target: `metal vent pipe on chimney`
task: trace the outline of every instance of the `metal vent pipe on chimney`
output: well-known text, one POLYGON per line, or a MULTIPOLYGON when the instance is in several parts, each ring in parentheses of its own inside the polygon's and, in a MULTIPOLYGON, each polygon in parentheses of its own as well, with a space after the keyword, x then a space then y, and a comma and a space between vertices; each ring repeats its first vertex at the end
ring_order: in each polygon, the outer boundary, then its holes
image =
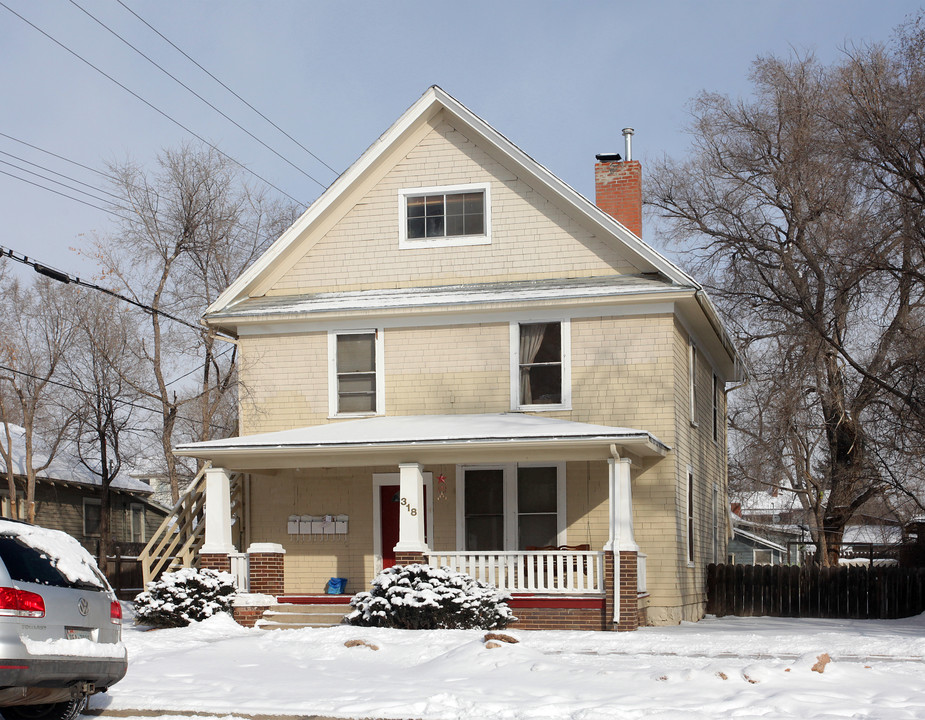
POLYGON ((634 129, 630 127, 621 130, 625 140, 625 146, 624 161, 632 161, 632 136, 634 133, 634 129))

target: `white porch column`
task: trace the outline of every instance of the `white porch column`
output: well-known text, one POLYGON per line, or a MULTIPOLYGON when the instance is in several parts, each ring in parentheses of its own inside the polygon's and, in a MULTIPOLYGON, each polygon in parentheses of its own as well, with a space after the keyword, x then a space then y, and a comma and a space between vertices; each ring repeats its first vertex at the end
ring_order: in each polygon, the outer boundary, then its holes
POLYGON ((639 552, 639 546, 635 543, 631 485, 631 460, 624 458, 608 458, 609 472, 609 501, 608 505, 609 515, 609 538, 603 549, 617 552, 625 551, 632 552, 639 552))
POLYGON ((424 553, 429 550, 425 544, 424 507, 424 479, 421 465, 417 463, 403 463, 399 465, 400 471, 400 501, 399 540, 394 549, 398 552, 407 552, 424 553))
POLYGON ((199 553, 205 554, 224 554, 237 552, 231 540, 231 507, 230 474, 225 468, 212 468, 206 470, 205 497, 205 528, 204 543, 199 553))

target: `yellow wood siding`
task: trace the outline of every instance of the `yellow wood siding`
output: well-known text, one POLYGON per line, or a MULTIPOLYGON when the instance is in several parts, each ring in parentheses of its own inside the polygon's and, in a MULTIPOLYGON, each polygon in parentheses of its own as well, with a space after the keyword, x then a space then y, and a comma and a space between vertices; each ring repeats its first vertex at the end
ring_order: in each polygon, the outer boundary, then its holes
POLYGON ((577 223, 552 202, 526 184, 446 122, 438 125, 373 187, 325 235, 274 284, 268 295, 284 295, 308 292, 416 286, 599 275, 636 271, 611 248, 577 223), (456 185, 473 183, 490 183, 491 244, 441 248, 399 249, 399 189, 456 185))

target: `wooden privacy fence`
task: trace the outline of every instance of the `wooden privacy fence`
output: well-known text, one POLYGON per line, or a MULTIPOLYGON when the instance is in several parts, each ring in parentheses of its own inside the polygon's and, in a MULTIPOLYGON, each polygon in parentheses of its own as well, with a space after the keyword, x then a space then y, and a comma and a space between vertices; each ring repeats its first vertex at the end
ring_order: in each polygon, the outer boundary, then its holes
POLYGON ((877 619, 908 617, 925 611, 925 568, 839 566, 835 567, 768 565, 711 565, 707 568, 707 613, 716 615, 877 619))

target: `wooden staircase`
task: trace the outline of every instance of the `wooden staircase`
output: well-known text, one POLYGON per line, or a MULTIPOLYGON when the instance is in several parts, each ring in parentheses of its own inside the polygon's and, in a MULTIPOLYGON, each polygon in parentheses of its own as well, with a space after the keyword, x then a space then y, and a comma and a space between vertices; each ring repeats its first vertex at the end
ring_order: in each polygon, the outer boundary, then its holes
MULTIPOLYGON (((205 528, 205 474, 212 464, 207 461, 202 468, 182 494, 180 498, 139 555, 144 585, 159 577, 162 572, 172 572, 182 568, 198 566, 198 553, 204 542, 205 528)), ((242 475, 233 475, 231 486, 231 508, 233 516, 239 515, 242 501, 242 475)))
POLYGON ((289 629, 330 627, 340 624, 344 618, 352 609, 348 604, 323 604, 283 603, 272 606, 264 612, 263 617, 255 623, 255 627, 263 629, 289 629))

